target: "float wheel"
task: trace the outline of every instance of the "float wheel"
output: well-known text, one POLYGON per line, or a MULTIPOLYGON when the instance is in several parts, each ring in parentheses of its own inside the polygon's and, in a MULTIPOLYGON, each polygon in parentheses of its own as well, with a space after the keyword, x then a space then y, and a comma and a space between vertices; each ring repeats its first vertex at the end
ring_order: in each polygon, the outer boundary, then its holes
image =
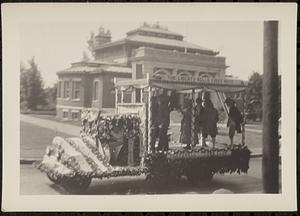
POLYGON ((212 171, 208 169, 202 169, 197 172, 195 170, 187 173, 187 177, 188 181, 194 185, 199 186, 204 186, 209 184, 212 180, 214 175, 212 171))

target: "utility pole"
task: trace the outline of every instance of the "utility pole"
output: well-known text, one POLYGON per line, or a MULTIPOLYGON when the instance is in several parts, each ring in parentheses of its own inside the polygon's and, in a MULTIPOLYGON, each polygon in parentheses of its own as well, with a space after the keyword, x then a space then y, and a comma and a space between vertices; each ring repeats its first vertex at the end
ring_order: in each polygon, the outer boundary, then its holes
POLYGON ((265 193, 279 193, 279 151, 278 128, 278 114, 279 106, 278 95, 279 91, 278 82, 278 21, 264 21, 264 38, 263 63, 264 67, 263 78, 263 162, 262 166, 263 176, 263 185, 265 193))

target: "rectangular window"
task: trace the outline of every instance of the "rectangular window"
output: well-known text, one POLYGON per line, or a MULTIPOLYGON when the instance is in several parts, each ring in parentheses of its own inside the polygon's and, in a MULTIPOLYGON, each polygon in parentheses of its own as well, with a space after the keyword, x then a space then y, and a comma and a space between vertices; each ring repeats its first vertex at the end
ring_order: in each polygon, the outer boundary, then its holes
POLYGON ((81 85, 80 81, 73 81, 73 94, 72 95, 73 99, 80 99, 80 83, 81 85))
POLYGON ((141 64, 136 64, 136 79, 140 79, 143 78, 143 65, 141 64))
POLYGON ((134 91, 136 91, 135 95, 136 97, 135 100, 136 98, 136 103, 141 103, 141 89, 137 89, 134 91))
POLYGON ((70 90, 69 81, 65 81, 64 84, 64 98, 69 98, 70 96, 70 90))
POLYGON ((93 100, 98 100, 98 96, 99 86, 99 82, 97 81, 94 82, 93 91, 93 100))
POLYGON ((123 96, 124 98, 123 99, 123 103, 131 103, 132 102, 131 98, 132 96, 131 92, 124 92, 123 96))
POLYGON ((117 96, 117 103, 122 103, 121 100, 121 91, 118 91, 117 96))
POLYGON ((72 120, 78 120, 79 118, 79 112, 75 111, 76 112, 72 112, 72 120))
POLYGON ((62 81, 60 81, 58 82, 57 91, 57 97, 60 98, 61 98, 62 85, 62 81))
POLYGON ((141 102, 146 103, 148 102, 148 92, 144 91, 143 94, 143 101, 141 102))
POLYGON ((68 119, 68 112, 67 111, 63 111, 63 117, 64 119, 68 119))

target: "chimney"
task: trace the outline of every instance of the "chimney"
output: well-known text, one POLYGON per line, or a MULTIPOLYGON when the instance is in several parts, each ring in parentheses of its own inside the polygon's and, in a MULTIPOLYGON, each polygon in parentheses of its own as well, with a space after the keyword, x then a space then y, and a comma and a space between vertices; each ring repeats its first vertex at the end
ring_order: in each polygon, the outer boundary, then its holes
POLYGON ((112 42, 111 41, 111 34, 109 30, 107 29, 106 33, 105 30, 103 27, 100 27, 99 30, 98 35, 95 36, 95 46, 100 46, 106 43, 112 42))

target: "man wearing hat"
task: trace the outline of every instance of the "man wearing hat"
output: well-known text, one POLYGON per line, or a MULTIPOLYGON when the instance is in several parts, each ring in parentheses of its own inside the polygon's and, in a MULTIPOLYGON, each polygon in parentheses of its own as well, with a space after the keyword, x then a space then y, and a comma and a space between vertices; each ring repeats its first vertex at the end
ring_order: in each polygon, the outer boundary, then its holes
POLYGON ((243 122, 243 117, 241 113, 238 109, 234 100, 230 98, 226 98, 225 103, 228 107, 229 105, 229 112, 228 117, 227 127, 229 127, 229 131, 230 145, 232 147, 234 143, 233 144, 233 139, 235 134, 235 130, 237 133, 241 133, 241 125, 243 122))

